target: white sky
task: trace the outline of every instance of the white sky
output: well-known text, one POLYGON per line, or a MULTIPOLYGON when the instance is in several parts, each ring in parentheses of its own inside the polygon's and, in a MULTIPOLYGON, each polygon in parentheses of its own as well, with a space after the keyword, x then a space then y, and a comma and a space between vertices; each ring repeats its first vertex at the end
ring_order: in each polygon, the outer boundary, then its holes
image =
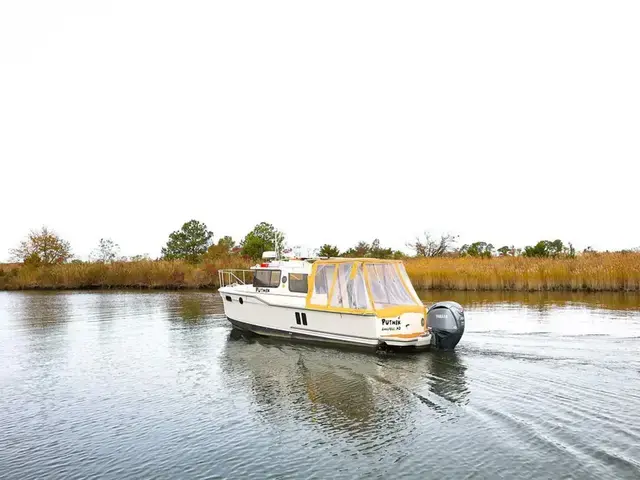
POLYGON ((327 242, 346 248, 358 241, 380 238, 382 245, 400 248, 422 231, 459 233, 461 243, 479 240, 521 246, 544 238, 571 241, 579 248, 615 249, 640 246, 638 177, 640 149, 640 3, 636 1, 438 2, 324 1, 320 2, 104 1, 0 1, 0 261, 32 229, 47 224, 72 243, 74 253, 84 258, 102 237, 112 237, 127 255, 146 253, 157 256, 169 233, 191 218, 206 222, 217 238, 229 234, 238 240, 259 221, 270 221, 285 232, 290 244, 314 246, 327 242))

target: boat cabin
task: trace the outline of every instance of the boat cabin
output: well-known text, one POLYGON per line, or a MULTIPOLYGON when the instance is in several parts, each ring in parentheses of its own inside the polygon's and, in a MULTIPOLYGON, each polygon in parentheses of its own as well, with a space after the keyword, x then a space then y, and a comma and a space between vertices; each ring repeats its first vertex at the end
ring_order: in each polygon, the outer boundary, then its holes
MULTIPOLYGON (((402 261, 365 258, 331 258, 327 259, 264 261, 260 264, 252 267, 251 284, 245 281, 242 290, 262 294, 304 297, 304 309, 353 314, 374 315, 381 317, 395 317, 411 312, 425 314, 425 308, 411 284, 402 261)), ((222 279, 220 284, 229 284, 222 279)))

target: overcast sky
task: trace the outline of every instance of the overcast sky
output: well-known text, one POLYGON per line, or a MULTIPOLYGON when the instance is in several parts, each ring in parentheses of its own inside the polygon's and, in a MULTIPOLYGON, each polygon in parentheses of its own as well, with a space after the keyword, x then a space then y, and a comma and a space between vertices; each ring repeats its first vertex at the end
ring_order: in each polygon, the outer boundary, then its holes
POLYGON ((0 261, 32 229, 46 224, 72 243, 74 253, 85 258, 102 237, 112 237, 127 255, 146 253, 157 256, 169 233, 191 218, 205 222, 216 235, 239 239, 259 221, 270 221, 286 233, 289 244, 315 246, 327 242, 343 247, 378 237, 383 245, 400 248, 422 231, 459 233, 461 243, 478 240, 520 246, 545 238, 571 241, 579 248, 615 249, 640 246, 639 204, 640 108, 640 2, 568 1, 502 2, 256 1, 4 1, 0 3, 0 261))

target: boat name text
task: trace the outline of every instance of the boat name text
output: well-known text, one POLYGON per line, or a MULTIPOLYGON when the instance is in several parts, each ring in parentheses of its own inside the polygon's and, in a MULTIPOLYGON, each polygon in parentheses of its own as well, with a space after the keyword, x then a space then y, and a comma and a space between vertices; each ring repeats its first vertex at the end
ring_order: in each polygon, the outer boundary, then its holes
POLYGON ((399 323, 401 323, 399 319, 382 319, 382 324, 383 326, 390 325, 396 326, 401 324, 399 323))
POLYGON ((381 323, 382 325, 381 329, 383 332, 396 331, 400 331, 402 327, 401 328, 401 323, 399 319, 381 319, 381 323))

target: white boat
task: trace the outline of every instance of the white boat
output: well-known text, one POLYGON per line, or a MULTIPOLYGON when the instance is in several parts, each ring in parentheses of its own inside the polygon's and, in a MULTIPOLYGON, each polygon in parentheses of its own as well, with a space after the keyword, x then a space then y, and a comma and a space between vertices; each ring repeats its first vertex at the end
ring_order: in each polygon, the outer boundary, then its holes
POLYGON ((353 345, 373 348, 398 347, 413 349, 426 349, 433 345, 454 348, 464 331, 464 313, 458 304, 446 302, 432 306, 428 311, 416 293, 401 261, 366 258, 320 258, 316 259, 272 259, 246 270, 221 270, 219 274, 220 286, 219 293, 223 301, 225 315, 235 328, 261 335, 313 341, 353 345), (435 331, 429 321, 445 327, 435 331))

